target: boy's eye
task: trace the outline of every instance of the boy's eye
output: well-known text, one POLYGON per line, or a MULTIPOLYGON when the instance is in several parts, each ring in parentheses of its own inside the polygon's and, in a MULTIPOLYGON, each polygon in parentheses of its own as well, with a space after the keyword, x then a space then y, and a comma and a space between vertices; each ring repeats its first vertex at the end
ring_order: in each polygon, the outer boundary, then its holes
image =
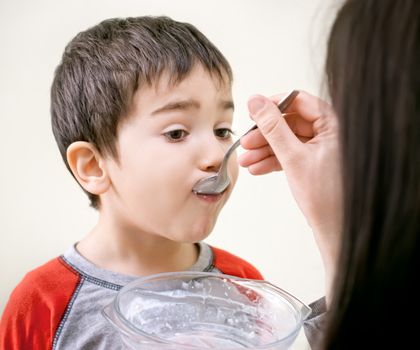
POLYGON ((175 141, 180 141, 188 135, 188 132, 184 130, 180 129, 176 129, 178 130, 174 130, 164 133, 164 136, 170 141, 177 142, 175 141))
POLYGON ((215 129, 214 132, 215 136, 219 138, 224 139, 230 138, 231 134, 233 133, 231 129, 227 128, 218 128, 220 129, 215 129))

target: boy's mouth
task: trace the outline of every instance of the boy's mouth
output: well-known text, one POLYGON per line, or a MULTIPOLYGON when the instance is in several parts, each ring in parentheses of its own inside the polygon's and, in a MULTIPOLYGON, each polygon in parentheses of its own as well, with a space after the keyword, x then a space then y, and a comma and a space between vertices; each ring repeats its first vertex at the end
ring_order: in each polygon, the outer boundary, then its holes
POLYGON ((204 201, 209 202, 211 203, 216 202, 221 199, 224 194, 225 191, 219 194, 198 194, 193 192, 197 197, 204 201))

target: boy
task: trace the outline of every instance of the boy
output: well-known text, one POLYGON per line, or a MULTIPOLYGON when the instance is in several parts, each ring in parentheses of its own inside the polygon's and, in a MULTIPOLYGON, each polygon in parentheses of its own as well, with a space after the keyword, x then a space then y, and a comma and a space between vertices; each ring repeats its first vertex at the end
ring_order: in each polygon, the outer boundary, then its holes
POLYGON ((216 173, 226 150, 231 143, 231 128, 233 109, 231 89, 232 73, 228 62, 206 37, 191 25, 174 21, 166 17, 141 17, 107 20, 92 28, 80 33, 68 44, 56 72, 51 91, 51 107, 53 131, 65 164, 99 213, 99 220, 91 232, 63 255, 30 272, 13 292, 3 315, 0 330, 0 349, 117 349, 121 347, 120 339, 101 314, 102 308, 111 301, 122 286, 139 276, 170 271, 192 270, 220 272, 247 278, 262 279, 261 275, 252 265, 222 250, 207 245, 201 241, 211 232, 220 211, 231 193, 238 171, 235 160, 230 162, 229 175, 232 181, 225 192, 217 196, 197 195, 192 192, 193 185, 201 179, 216 173))

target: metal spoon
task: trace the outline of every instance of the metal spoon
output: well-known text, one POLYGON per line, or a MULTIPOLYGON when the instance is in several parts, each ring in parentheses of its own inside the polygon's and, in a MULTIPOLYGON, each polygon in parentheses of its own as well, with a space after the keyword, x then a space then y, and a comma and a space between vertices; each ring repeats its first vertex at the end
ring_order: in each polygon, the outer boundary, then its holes
MULTIPOLYGON (((222 193, 228 186, 230 182, 229 177, 227 173, 227 166, 229 158, 235 149, 240 145, 240 137, 228 150, 225 155, 222 161, 221 165, 217 174, 203 179, 196 183, 192 190, 194 193, 199 194, 216 195, 222 193)), ((300 92, 297 90, 293 90, 284 98, 277 104, 280 112, 284 113, 287 108, 298 94, 300 92)), ((255 125, 247 131, 243 136, 244 136, 259 126, 255 125)))

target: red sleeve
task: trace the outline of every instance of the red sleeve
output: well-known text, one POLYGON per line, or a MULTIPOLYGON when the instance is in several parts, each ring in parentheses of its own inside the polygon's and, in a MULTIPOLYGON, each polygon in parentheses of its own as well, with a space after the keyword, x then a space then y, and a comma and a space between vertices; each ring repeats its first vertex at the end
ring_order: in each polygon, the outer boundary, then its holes
POLYGON ((243 278, 261 280, 263 280, 263 277, 259 271, 252 265, 246 261, 228 252, 218 248, 211 247, 214 257, 213 265, 223 273, 226 274, 243 278))
POLYGON ((2 316, 0 327, 0 349, 15 350, 39 350, 52 349, 54 336, 70 301, 80 281, 79 275, 60 258, 56 258, 27 274, 14 290, 11 295, 2 316))

